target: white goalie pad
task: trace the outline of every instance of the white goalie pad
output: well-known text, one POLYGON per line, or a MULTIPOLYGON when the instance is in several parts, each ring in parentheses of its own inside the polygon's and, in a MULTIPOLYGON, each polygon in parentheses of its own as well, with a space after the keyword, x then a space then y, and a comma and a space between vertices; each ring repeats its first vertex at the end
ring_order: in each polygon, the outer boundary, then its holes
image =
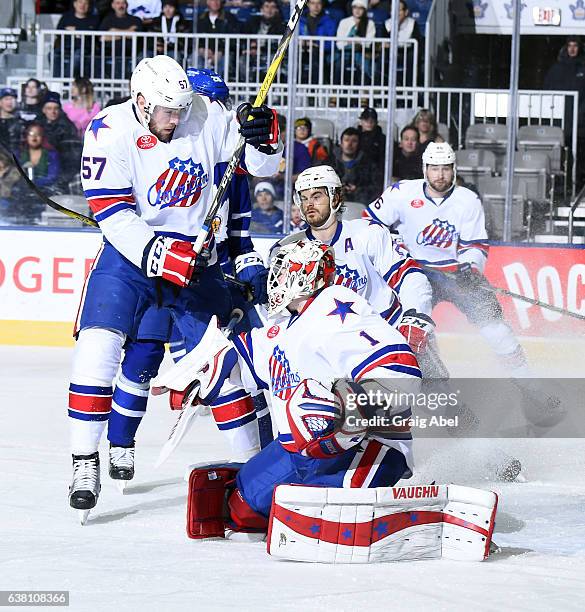
POLYGON ((152 383, 151 391, 153 395, 161 395, 170 389, 183 392, 194 380, 199 380, 203 387, 212 387, 214 382, 212 374, 221 371, 216 362, 222 358, 233 345, 219 328, 217 316, 212 316, 206 331, 198 345, 188 353, 176 364, 158 376, 152 383))
POLYGON ((493 492, 455 485, 436 485, 358 489, 325 488, 290 485, 280 485, 275 490, 271 511, 267 543, 268 553, 274 557, 298 561, 333 563, 366 563, 446 558, 452 560, 481 561, 488 557, 495 520, 498 496, 493 492))

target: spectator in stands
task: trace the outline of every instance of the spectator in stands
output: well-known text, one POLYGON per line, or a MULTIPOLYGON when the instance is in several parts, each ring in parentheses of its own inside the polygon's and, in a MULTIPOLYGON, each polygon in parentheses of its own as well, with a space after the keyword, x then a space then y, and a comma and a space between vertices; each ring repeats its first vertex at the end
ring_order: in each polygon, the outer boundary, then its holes
POLYGON ((254 193, 254 201, 251 216, 251 222, 250 231, 257 233, 282 233, 283 225, 283 212, 275 206, 276 191, 271 183, 266 181, 262 181, 255 186, 254 193))
POLYGON ((49 188, 55 185, 59 177, 60 169, 60 162, 58 152, 48 143, 43 126, 39 123, 33 122, 26 127, 25 134, 25 143, 21 151, 19 160, 25 170, 30 172, 31 178, 38 187, 49 188))
POLYGON ((19 112, 22 119, 26 122, 30 122, 38 120, 42 114, 42 107, 44 98, 47 92, 46 85, 35 78, 30 78, 25 83, 22 88, 21 102, 19 106, 19 112))
MULTIPOLYGON (((105 50, 106 77, 117 78, 123 78, 130 75, 132 68, 132 43, 130 37, 125 37, 113 35, 104 35, 100 38, 106 43, 105 50), (122 54, 125 54, 125 61, 123 66, 122 54), (115 56, 115 62, 112 62, 112 56, 115 56)), ((137 17, 129 15, 127 11, 127 4, 126 0, 112 0, 111 7, 113 12, 106 15, 101 22, 99 29, 103 31, 118 32, 135 32, 143 30, 142 21, 137 17)), ((140 58, 136 57, 136 64, 140 58)))
MULTIPOLYGON (((399 23, 398 40, 400 44, 412 39, 416 40, 418 44, 418 66, 414 66, 414 52, 412 48, 399 47, 397 58, 397 81, 398 85, 411 86, 415 85, 413 77, 416 69, 420 72, 423 65, 422 60, 424 53, 424 48, 421 34, 417 23, 415 19, 409 16, 409 10, 405 0, 400 0, 399 7, 399 23), (405 52, 407 53, 406 59, 405 52)), ((384 24, 384 34, 388 37, 391 33, 392 21, 389 17, 384 24)))
MULTIPOLYGON (((332 43, 326 40, 322 45, 317 41, 301 40, 302 53, 301 60, 303 82, 316 84, 329 83, 332 47, 332 43), (319 67, 321 48, 323 52, 323 74, 319 74, 319 67)), ((323 0, 307 0, 307 12, 301 16, 299 24, 299 36, 318 36, 323 37, 327 36, 334 37, 337 31, 337 24, 335 20, 323 11, 323 0)))
MULTIPOLYGON (((368 84, 371 80, 371 46, 351 43, 344 41, 337 41, 337 48, 343 55, 343 61, 340 54, 337 61, 337 76, 343 76, 343 82, 357 84, 364 82, 368 84), (361 80, 362 73, 366 78, 361 80)), ((368 0, 351 0, 351 16, 341 20, 338 26, 336 34, 338 38, 360 38, 371 39, 375 38, 376 30, 374 22, 367 17, 368 0)))
POLYGON ((137 17, 141 20, 143 29, 147 30, 151 29, 156 19, 160 16, 162 8, 161 4, 161 0, 127 0, 128 7, 127 10, 129 15, 137 17))
POLYGON ((20 181, 20 174, 10 159, 0 152, 0 220, 5 220, 6 216, 10 216, 13 211, 13 204, 12 200, 14 187, 20 181))
POLYGON ((386 138, 381 128, 378 124, 378 119, 376 110, 367 106, 362 112, 359 118, 358 130, 360 133, 360 147, 366 158, 377 166, 380 171, 383 167, 385 156, 386 138))
MULTIPOLYGON (((285 30, 285 24, 277 0, 262 0, 260 7, 260 15, 253 15, 243 24, 242 31, 248 34, 273 35, 282 35, 285 30)), ((261 39, 258 41, 254 41, 256 44, 256 54, 258 51, 258 42, 260 53, 259 61, 262 72, 266 70, 269 62, 277 47, 278 41, 273 41, 269 42, 261 39)))
MULTIPOLYGON (((83 47, 81 38, 77 36, 56 36, 55 41, 55 51, 53 67, 53 77, 65 77, 76 76, 83 73, 89 74, 91 57, 90 56, 91 44, 88 39, 83 47)), ((99 27, 100 21, 98 16, 92 14, 90 0, 73 0, 70 10, 62 16, 57 25, 57 30, 82 31, 96 31, 99 27)))
POLYGON ((71 101, 63 104, 62 108, 64 113, 76 128, 79 136, 82 137, 87 126, 91 120, 101 109, 100 105, 94 98, 94 93, 93 86, 90 80, 86 78, 80 77, 74 80, 71 90, 71 101))
POLYGON ((300 207, 295 204, 291 204, 291 213, 289 233, 296 233, 303 230, 307 227, 301 216, 300 207))
POLYGON ((419 145, 419 133, 417 128, 412 125, 408 125, 401 130, 399 143, 395 148, 392 174, 394 178, 401 180, 407 180, 423 178, 422 163, 422 157, 419 145))
MULTIPOLYGON (((183 33, 190 31, 189 23, 183 19, 178 11, 178 7, 177 0, 163 0, 162 5, 162 12, 160 16, 153 20, 151 30, 155 32, 160 32, 165 35, 161 38, 156 40, 156 54, 166 54, 175 58, 178 50, 176 47, 179 39, 172 34, 183 33)), ((187 51, 187 44, 180 44, 183 51, 187 51)))
POLYGON ((244 24, 242 30, 244 33, 251 34, 274 35, 282 35, 285 30, 285 24, 277 0, 262 0, 260 7, 260 15, 252 15, 244 24))
POLYGON ((355 127, 348 127, 342 132, 339 147, 335 154, 334 166, 341 179, 346 200, 359 202, 365 204, 371 203, 382 191, 382 174, 373 164, 366 159, 360 147, 360 133, 355 127))
MULTIPOLYGON (((580 161, 578 171, 579 175, 578 184, 582 183, 585 172, 585 167, 582 162, 585 156, 585 57, 580 37, 570 35, 559 52, 557 61, 548 71, 545 76, 543 88, 547 90, 574 91, 579 92, 578 105, 578 146, 577 157, 580 161)), ((569 103, 565 109, 565 116, 568 120, 567 125, 572 125, 572 107, 569 103)), ((567 129, 566 138, 570 143, 571 132, 567 129)))
MULTIPOLYGON (((234 34, 240 32, 240 24, 236 18, 229 12, 225 10, 224 4, 224 0, 206 0, 207 7, 207 11, 200 15, 197 22, 197 30, 198 34, 234 34)), ((199 56, 198 67, 210 67, 220 74, 224 73, 224 65, 225 41, 215 41, 203 39, 200 43, 198 52, 199 56)))
POLYGON ((59 154, 62 173, 61 180, 70 181, 79 171, 81 152, 81 142, 76 127, 62 111, 59 93, 49 92, 42 107, 42 116, 40 122, 48 142, 59 154))
POLYGON ((311 160, 311 164, 314 165, 328 163, 330 155, 327 149, 320 143, 318 139, 312 136, 312 124, 309 118, 305 117, 295 120, 295 140, 303 144, 308 150, 311 160))
MULTIPOLYGON (((285 146, 285 150, 283 152, 283 156, 278 173, 270 178, 275 187, 279 199, 283 199, 284 195, 285 161, 286 157, 286 118, 282 115, 278 115, 278 120, 282 142, 285 146)), ((302 171, 311 166, 311 158, 306 146, 297 140, 294 140, 292 181, 294 185, 297 177, 302 171)))
POLYGON ((6 86, 5 88, 0 89, 0 142, 14 153, 18 153, 21 144, 24 127, 24 123, 16 109, 17 105, 17 91, 6 86))
POLYGON ((415 116, 412 123, 419 131, 420 150, 421 156, 430 142, 444 142, 444 139, 438 134, 438 125, 434 115, 430 110, 424 109, 420 109, 415 116))

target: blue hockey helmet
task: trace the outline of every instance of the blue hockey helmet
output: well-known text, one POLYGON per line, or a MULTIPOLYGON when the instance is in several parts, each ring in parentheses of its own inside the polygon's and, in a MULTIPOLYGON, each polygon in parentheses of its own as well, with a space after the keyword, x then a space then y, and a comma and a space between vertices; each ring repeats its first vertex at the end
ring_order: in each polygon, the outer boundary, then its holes
POLYGON ((188 78, 194 93, 208 97, 214 101, 219 101, 227 105, 230 94, 229 88, 221 76, 211 69, 188 68, 186 72, 188 78))

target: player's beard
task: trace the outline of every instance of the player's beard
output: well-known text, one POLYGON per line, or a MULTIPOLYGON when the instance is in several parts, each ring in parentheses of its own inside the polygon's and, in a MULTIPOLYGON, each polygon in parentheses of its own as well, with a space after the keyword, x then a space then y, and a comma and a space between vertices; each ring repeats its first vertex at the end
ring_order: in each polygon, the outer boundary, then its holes
POLYGON ((163 130, 153 126, 151 121, 149 125, 149 130, 153 135, 157 137, 160 142, 166 143, 170 142, 174 134, 175 128, 170 131, 163 131, 163 130))
POLYGON ((441 181, 440 183, 436 181, 432 182, 427 179, 429 185, 431 189, 440 194, 444 194, 448 192, 452 185, 452 179, 450 183, 445 180, 441 181))
POLYGON ((329 217, 331 211, 330 208, 328 210, 322 213, 315 209, 311 210, 311 217, 308 216, 308 213, 304 213, 307 219, 308 224, 312 227, 317 229, 326 223, 329 217))

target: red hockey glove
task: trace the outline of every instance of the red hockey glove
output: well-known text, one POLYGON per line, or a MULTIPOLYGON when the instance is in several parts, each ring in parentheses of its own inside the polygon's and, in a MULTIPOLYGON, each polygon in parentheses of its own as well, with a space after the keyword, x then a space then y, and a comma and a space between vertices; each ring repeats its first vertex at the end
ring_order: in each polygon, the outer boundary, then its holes
POLYGON ((429 335, 433 333, 435 326, 434 321, 428 316, 422 313, 418 313, 412 308, 405 312, 399 325, 398 329, 407 341, 410 347, 415 354, 419 354, 425 347, 427 343, 429 335))
POLYGON ((145 247, 141 266, 144 273, 149 277, 160 277, 181 287, 198 282, 198 278, 204 268, 208 266, 210 257, 209 249, 205 249, 198 255, 194 252, 192 243, 161 236, 152 239, 145 247))

